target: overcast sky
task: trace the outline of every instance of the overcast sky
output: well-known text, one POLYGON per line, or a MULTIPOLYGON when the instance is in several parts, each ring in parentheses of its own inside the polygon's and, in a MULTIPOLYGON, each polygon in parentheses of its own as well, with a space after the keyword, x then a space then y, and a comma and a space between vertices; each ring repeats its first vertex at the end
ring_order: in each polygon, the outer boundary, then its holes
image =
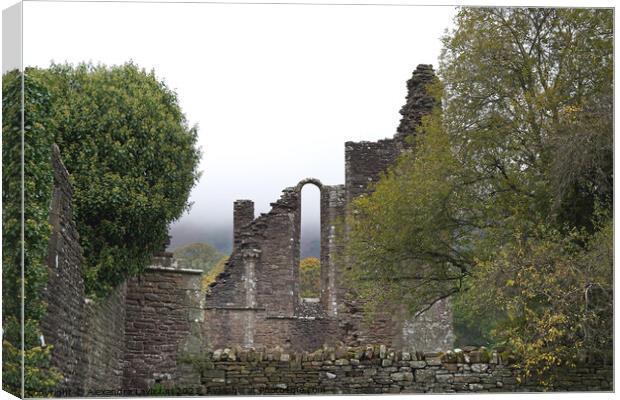
MULTIPOLYGON (((86 61, 111 65, 132 61, 148 70, 154 69, 159 78, 176 91, 189 122, 199 126, 199 143, 203 151, 201 164, 202 178, 191 194, 192 210, 172 226, 173 245, 185 241, 214 240, 204 232, 227 232, 232 224, 232 204, 235 199, 255 200, 257 214, 269 210, 269 203, 279 198, 281 190, 307 177, 316 177, 326 184, 344 183, 344 141, 374 140, 393 136, 400 118, 398 111, 405 101, 406 83, 418 63, 429 63, 436 66, 441 47, 440 37, 451 24, 455 10, 453 6, 431 7, 268 5, 74 3, 50 3, 28 2, 24 6, 24 65, 47 67, 51 61, 76 63, 86 61)), ((318 213, 318 192, 307 196, 304 189, 304 215, 318 213)))

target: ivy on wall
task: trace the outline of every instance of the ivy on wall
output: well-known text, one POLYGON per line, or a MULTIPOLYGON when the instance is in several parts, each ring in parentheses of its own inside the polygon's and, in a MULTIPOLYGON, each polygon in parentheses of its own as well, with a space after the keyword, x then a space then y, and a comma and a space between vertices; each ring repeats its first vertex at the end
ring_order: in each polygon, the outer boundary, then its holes
POLYGON ((2 218, 3 240, 2 270, 3 288, 3 389, 16 395, 39 396, 50 391, 61 379, 59 372, 51 366, 51 346, 42 346, 39 322, 44 314, 46 307, 43 297, 43 291, 47 281, 47 266, 45 261, 51 228, 48 222, 48 215, 52 192, 53 176, 51 161, 51 145, 54 137, 42 123, 49 117, 51 106, 50 94, 42 84, 26 70, 24 76, 24 103, 23 148, 24 178, 22 191, 22 74, 16 70, 3 75, 3 101, 2 152, 3 158, 2 191, 3 209, 2 218), (23 228, 24 250, 22 255, 22 194, 23 192, 23 228), (24 369, 24 391, 22 394, 22 361, 24 369), (24 352, 22 360, 21 344, 23 327, 24 352), (22 315, 22 298, 25 306, 22 315))

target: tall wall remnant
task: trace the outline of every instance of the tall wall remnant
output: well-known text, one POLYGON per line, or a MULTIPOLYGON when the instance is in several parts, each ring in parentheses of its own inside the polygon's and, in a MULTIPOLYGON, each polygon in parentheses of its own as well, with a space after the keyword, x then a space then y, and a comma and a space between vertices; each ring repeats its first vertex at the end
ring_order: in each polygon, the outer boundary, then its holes
POLYGON ((330 227, 336 224, 335 220, 342 212, 342 186, 328 186, 315 179, 302 180, 296 187, 286 188, 279 200, 272 204, 271 211, 254 219, 252 202, 247 200, 237 201, 234 208, 234 249, 224 270, 212 284, 206 298, 204 333, 209 346, 237 345, 251 347, 258 345, 273 346, 278 345, 299 349, 314 348, 337 340, 337 320, 330 317, 335 314, 336 268, 335 261, 329 259, 330 227), (321 278, 323 283, 319 302, 299 298, 299 275, 301 190, 305 184, 312 184, 318 187, 321 193, 321 278))
POLYGON ((212 285, 206 299, 205 324, 205 338, 209 347, 222 347, 236 345, 247 347, 276 345, 297 350, 312 350, 322 345, 343 342, 352 345, 380 342, 396 346, 417 347, 421 350, 434 350, 452 347, 451 314, 448 302, 440 303, 417 319, 409 318, 402 309, 394 315, 383 315, 369 325, 363 321, 361 302, 347 297, 347 290, 339 276, 347 266, 341 252, 347 229, 345 216, 348 205, 356 198, 371 192, 374 184, 387 169, 394 164, 401 153, 412 146, 407 137, 414 135, 422 117, 431 112, 435 100, 427 93, 427 86, 436 78, 431 65, 419 65, 408 82, 407 102, 401 111, 403 117, 394 138, 374 142, 346 142, 345 147, 345 184, 328 186, 313 178, 304 179, 294 187, 284 189, 281 198, 271 205, 272 210, 254 219, 254 204, 249 200, 240 200, 234 203, 234 249, 224 271, 212 285), (320 189, 321 275, 321 293, 318 303, 299 297, 299 280, 301 189, 306 184, 314 184, 320 189))
POLYGON ((65 377, 57 389, 65 390, 83 385, 83 368, 81 368, 83 350, 82 335, 82 328, 86 310, 84 298, 84 283, 80 267, 82 263, 82 251, 79 245, 79 237, 76 226, 72 218, 72 205, 73 189, 69 181, 69 175, 61 160, 59 148, 53 144, 51 157, 54 179, 54 183, 49 218, 52 230, 48 246, 48 281, 44 294, 44 299, 47 304, 47 312, 41 321, 41 329, 44 343, 54 344, 53 359, 65 377))
POLYGON ((68 173, 61 160, 59 149, 55 144, 52 148, 52 163, 54 175, 54 186, 49 220, 52 228, 47 257, 49 276, 44 295, 48 310, 41 322, 42 342, 53 345, 52 362, 63 373, 63 380, 56 389, 55 396, 75 396, 110 394, 126 389, 147 389, 158 382, 182 382, 182 371, 177 368, 179 354, 199 352, 202 345, 201 332, 203 313, 200 285, 201 270, 179 269, 170 254, 163 253, 153 258, 152 263, 140 277, 133 278, 117 287, 106 298, 94 300, 86 298, 82 271, 82 251, 76 226, 72 216, 72 190, 68 173))

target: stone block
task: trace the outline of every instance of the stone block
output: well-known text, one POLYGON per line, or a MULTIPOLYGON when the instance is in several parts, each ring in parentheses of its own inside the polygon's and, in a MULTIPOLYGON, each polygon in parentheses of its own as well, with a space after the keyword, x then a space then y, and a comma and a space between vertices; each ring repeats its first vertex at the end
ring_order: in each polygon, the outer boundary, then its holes
POLYGON ((382 360, 383 359, 386 357, 387 353, 387 349, 385 345, 380 345, 379 350, 379 356, 382 360))
POLYGON ((478 383, 480 382, 480 378, 478 376, 457 374, 459 375, 454 375, 454 382, 457 383, 478 383))
POLYGON ((453 375, 449 374, 437 374, 436 377, 437 382, 442 383, 451 383, 455 380, 454 379, 453 375))
POLYGON ((418 382, 428 383, 436 381, 435 380, 435 372, 434 370, 422 369, 416 369, 415 372, 415 381, 418 382))
POLYGON ((368 377, 377 374, 377 369, 373 368, 363 369, 363 375, 368 377))
POLYGON ((476 363, 471 365, 471 370, 474 372, 479 373, 483 373, 487 371, 489 367, 489 365, 487 364, 480 363, 476 363))
POLYGON ((409 372, 398 372, 390 374, 391 379, 395 381, 412 381, 413 379, 413 374, 409 372))
POLYGON ((427 365, 432 366, 438 366, 442 365, 442 361, 440 356, 435 356, 437 357, 427 357, 426 360, 427 365))

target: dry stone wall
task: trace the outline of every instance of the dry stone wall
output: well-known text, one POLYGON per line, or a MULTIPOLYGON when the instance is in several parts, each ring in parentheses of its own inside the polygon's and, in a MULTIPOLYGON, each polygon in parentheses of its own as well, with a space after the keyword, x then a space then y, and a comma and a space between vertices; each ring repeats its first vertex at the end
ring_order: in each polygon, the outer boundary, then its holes
POLYGON ((311 353, 307 352, 290 353, 281 349, 265 350, 219 349, 182 361, 196 370, 193 383, 188 381, 180 388, 189 394, 283 394, 326 393, 339 394, 428 393, 543 391, 547 390, 564 391, 572 390, 593 391, 612 391, 613 368, 603 363, 582 365, 562 371, 562 379, 547 388, 532 382, 519 383, 520 370, 508 360, 503 360, 496 352, 491 353, 485 349, 457 350, 444 353, 424 353, 412 351, 396 351, 382 345, 375 346, 336 348, 323 348, 311 353))

